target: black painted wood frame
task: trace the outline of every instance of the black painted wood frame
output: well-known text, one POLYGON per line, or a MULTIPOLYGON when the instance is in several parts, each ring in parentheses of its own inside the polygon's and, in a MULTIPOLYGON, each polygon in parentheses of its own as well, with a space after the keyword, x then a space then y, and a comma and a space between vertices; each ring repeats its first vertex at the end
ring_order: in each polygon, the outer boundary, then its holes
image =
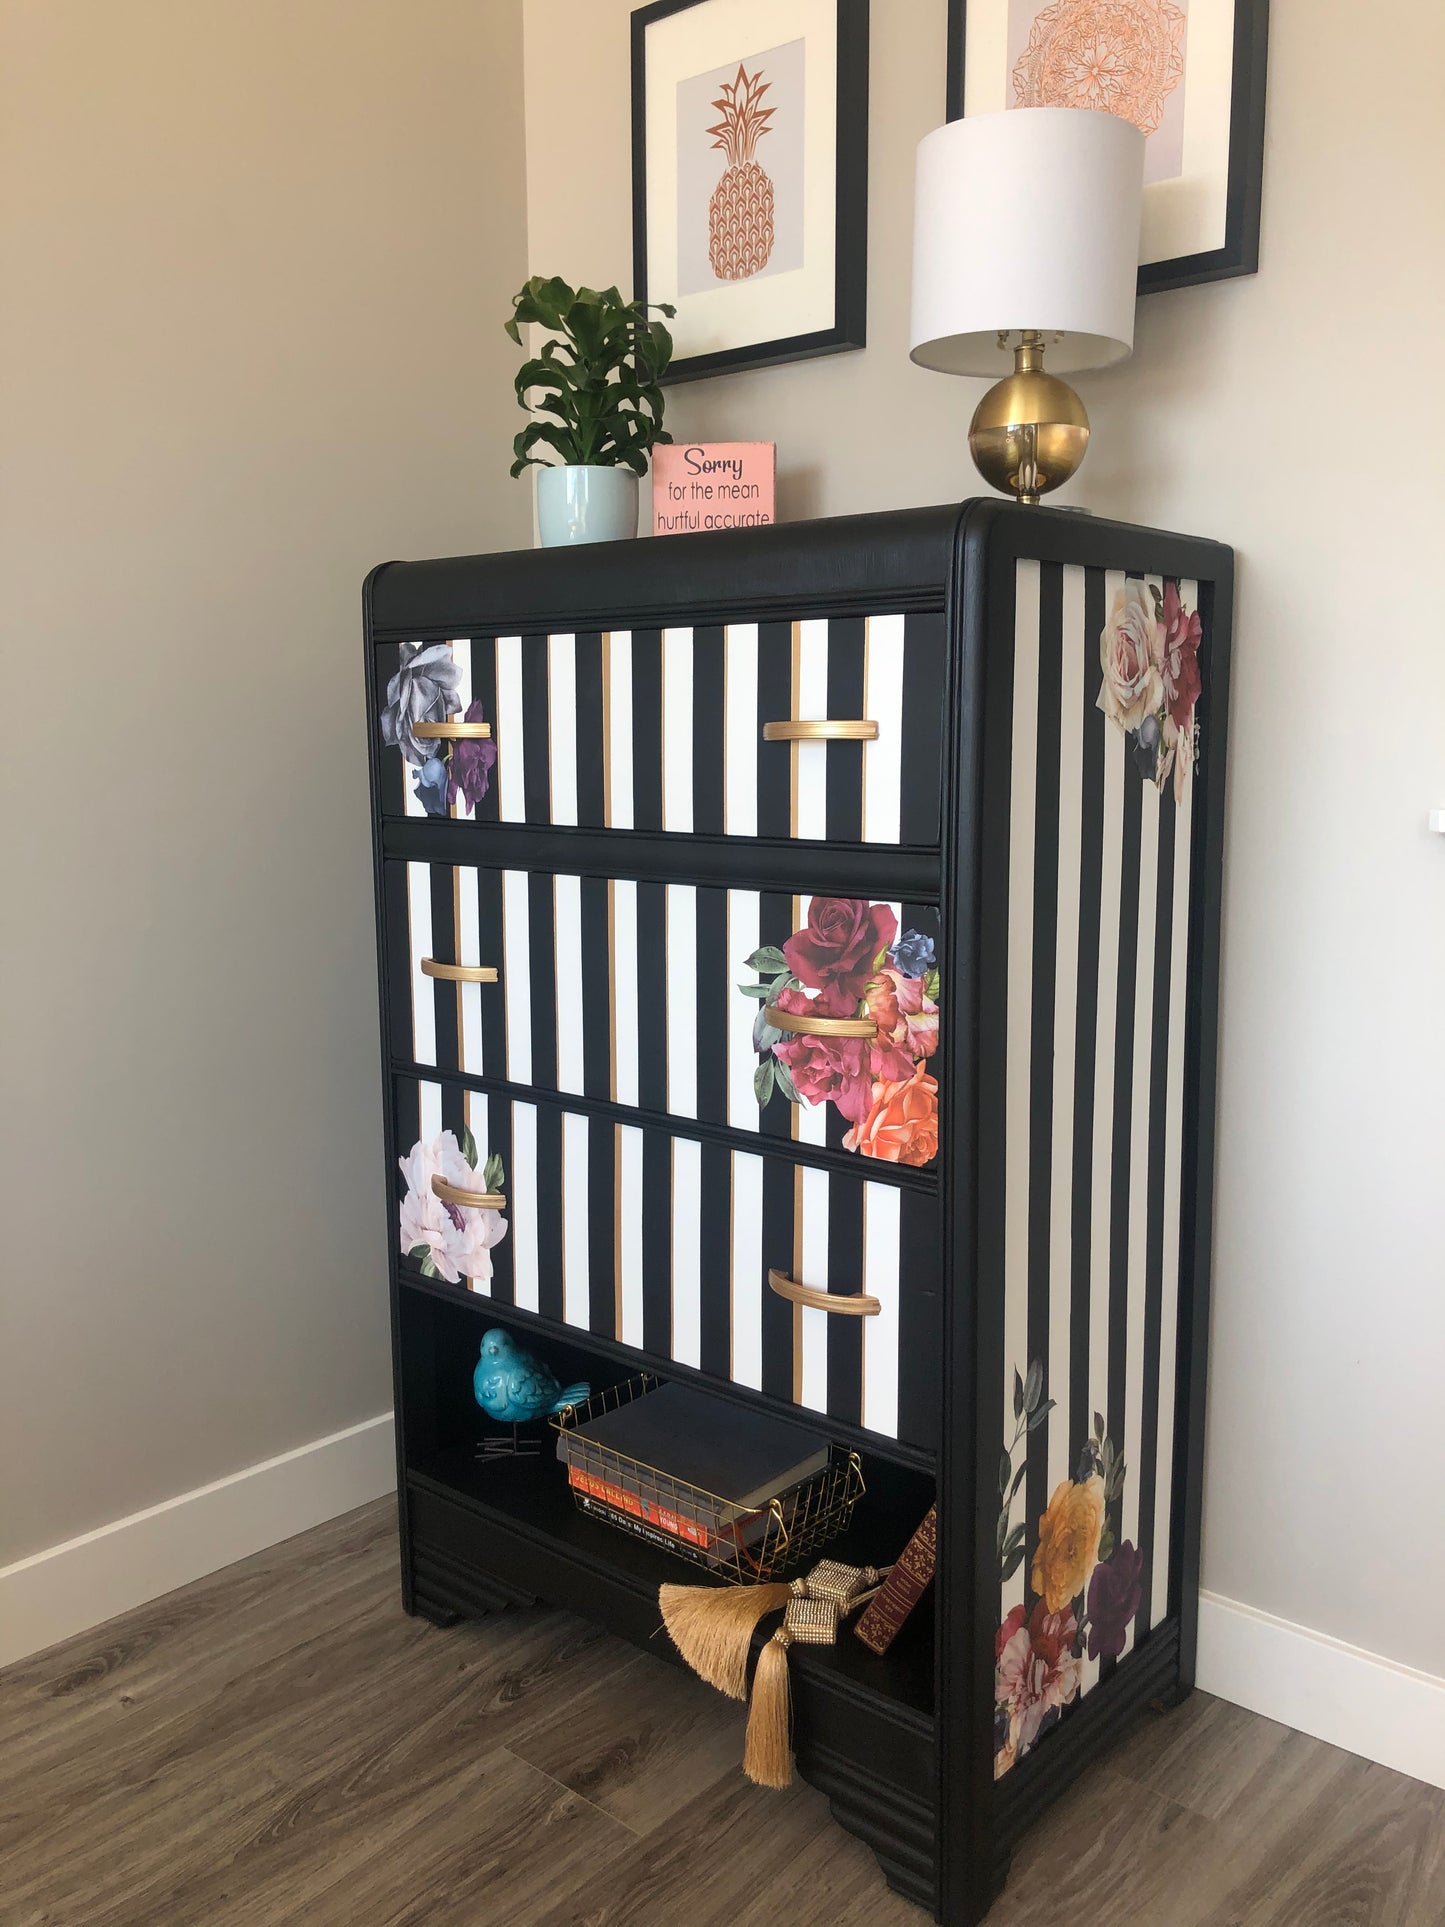
MULTIPOLYGON (((951 1927, 970 1927, 986 1913, 1018 1836, 1085 1767, 1106 1735, 1146 1704, 1186 1694, 1194 1682, 1210 1265, 1221 894, 1233 556, 1215 543, 990 499, 942 509, 531 556, 381 566, 364 589, 383 1075, 487 1086, 406 1061, 405 1041, 391 1036, 382 864, 389 859, 498 863, 706 883, 725 876, 788 889, 883 884, 877 849, 634 833, 381 819, 376 642, 505 632, 622 627, 648 612, 693 627, 763 606, 801 616, 942 607, 950 636, 942 849, 893 853, 908 875, 906 894, 942 903, 946 954, 941 1030, 951 1040, 939 1174, 902 1177, 911 1186, 936 1183, 942 1212, 944 1405, 936 1468, 940 1513, 933 1721, 805 1663, 799 1690, 799 1770, 827 1792, 841 1821, 869 1841, 891 1881, 951 1927), (1019 560, 1196 579, 1208 646, 1201 658, 1208 728, 1195 776, 1181 1191, 1179 1367, 1175 1390, 1170 1613, 1038 1749, 995 1783, 993 1729, 998 1570, 993 1544, 1003 1403, 1002 1067, 996 1007, 1007 962, 1007 837, 1016 569, 1019 560), (869 1748, 885 1763, 869 1782, 869 1748)), ((637 1579, 495 1517, 486 1522, 408 1463, 405 1440, 429 1423, 407 1401, 428 1396, 401 1308, 470 1298, 403 1265, 389 1235, 404 1607, 444 1618, 540 1595, 587 1611, 626 1636, 650 1642, 657 1620, 637 1579)), ((390 1200, 400 1151, 390 1099, 385 1120, 386 1197, 390 1200)), ((530 1092, 527 1100, 611 1111, 610 1104, 530 1092)), ((585 1341, 620 1364, 637 1357, 626 1345, 585 1341)), ((898 1468, 927 1468, 926 1455, 895 1447, 898 1468)), ((779 1145, 787 1156, 833 1164, 835 1155, 779 1145)), ((688 1134, 731 1142, 727 1129, 687 1124, 688 1134)))
MULTIPOLYGON (((663 377, 664 385, 860 348, 866 346, 868 201, 867 182, 869 88, 869 0, 837 0, 836 180, 834 320, 829 328, 674 360, 663 377)), ((634 291, 638 301, 656 299, 648 290, 646 94, 646 34, 652 23, 709 0, 657 0, 631 13, 631 110, 634 291)))
MULTIPOLYGON (((1265 119, 1270 0, 1235 0, 1225 238, 1219 248, 1139 265, 1137 291, 1141 296, 1258 272, 1263 190, 1265 119)), ((947 49, 946 120, 963 117, 968 0, 949 0, 947 49)))

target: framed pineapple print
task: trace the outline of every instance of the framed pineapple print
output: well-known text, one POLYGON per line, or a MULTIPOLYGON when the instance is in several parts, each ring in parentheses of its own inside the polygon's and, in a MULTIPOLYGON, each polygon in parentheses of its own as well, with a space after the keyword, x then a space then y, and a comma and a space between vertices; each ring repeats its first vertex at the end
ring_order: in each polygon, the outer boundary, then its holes
POLYGON ((674 358, 664 379, 672 382, 865 346, 866 291, 868 0, 655 0, 632 14, 632 95, 634 282, 638 298, 673 304, 674 358))
POLYGON ((1014 107, 1057 105, 1114 112, 1140 126, 1146 135, 1146 164, 1138 291, 1143 294, 1256 272, 1259 254, 1269 0, 949 0, 947 118, 1014 107))

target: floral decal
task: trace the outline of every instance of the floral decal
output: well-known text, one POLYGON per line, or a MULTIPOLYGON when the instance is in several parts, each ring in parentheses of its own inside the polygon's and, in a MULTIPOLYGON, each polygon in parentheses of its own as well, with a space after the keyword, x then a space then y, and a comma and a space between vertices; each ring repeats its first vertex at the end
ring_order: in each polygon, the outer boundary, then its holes
POLYGON ((763 981, 738 986, 742 994, 759 1002, 752 1040, 760 1061, 753 1081, 758 1103, 764 1107, 777 1092, 793 1104, 833 1104, 851 1126, 842 1141, 848 1150, 906 1165, 925 1165, 937 1152, 937 1082, 927 1067, 937 1048, 939 979, 933 938, 912 929, 900 935, 892 908, 860 900, 814 897, 805 926, 780 948, 762 947, 744 961, 763 981), (873 1021, 872 1033, 855 1037, 793 1034, 768 1022, 770 1007, 787 1013, 873 1021))
POLYGON ((458 1206, 436 1197, 430 1185, 434 1175, 461 1189, 500 1191, 506 1182, 500 1157, 490 1156, 478 1174, 478 1149, 470 1130, 464 1128, 460 1142, 450 1129, 429 1141, 419 1141, 399 1163, 407 1188, 400 1209, 400 1250, 427 1277, 441 1277, 455 1284, 464 1279, 488 1282, 492 1275, 491 1249, 506 1236, 507 1222, 496 1209, 458 1206))
MULTIPOLYGON (((996 1633, 995 1776, 1000 1777, 1024 1757, 1082 1692, 1082 1659, 1119 1658, 1142 1598, 1143 1554, 1130 1541, 1117 1542, 1126 1466, 1107 1434, 1103 1415, 1094 1413, 1092 1433, 1081 1449, 1074 1476, 1057 1485, 1040 1520, 1025 1601, 1008 1612, 996 1633)), ((1015 1430, 999 1467, 1000 1510, 996 1538, 1002 1584, 1012 1577, 1026 1557, 1026 1524, 1011 1522, 1012 1507, 1027 1474, 1027 1437, 1045 1423, 1055 1403, 1044 1398, 1043 1362, 1034 1360, 1025 1379, 1015 1369, 1013 1403, 1015 1430)))
POLYGON ((1014 106, 1058 106, 1111 112, 1136 124, 1147 135, 1156 131, 1163 120, 1166 102, 1183 80, 1187 13, 1171 0, 1057 0, 1034 15, 1027 46, 1012 70, 1014 106))
MULTIPOLYGON (((465 813, 472 814, 487 793, 498 750, 492 738, 440 742, 416 737, 417 723, 444 721, 457 710, 461 672, 453 660, 450 643, 402 644, 399 668, 387 684, 386 699, 380 714, 380 732, 384 745, 397 748, 415 770, 414 791, 427 814, 444 816, 460 796, 465 813)), ((483 704, 473 700, 462 713, 464 722, 486 721, 483 704)))
POLYGON ((1097 706, 1127 733, 1140 774, 1162 792, 1172 774, 1174 801, 1181 803, 1198 754, 1196 705, 1201 689, 1199 654, 1203 639, 1199 612, 1185 609, 1176 583, 1168 580, 1163 588, 1130 579, 1117 593, 1099 642, 1103 678, 1097 706))

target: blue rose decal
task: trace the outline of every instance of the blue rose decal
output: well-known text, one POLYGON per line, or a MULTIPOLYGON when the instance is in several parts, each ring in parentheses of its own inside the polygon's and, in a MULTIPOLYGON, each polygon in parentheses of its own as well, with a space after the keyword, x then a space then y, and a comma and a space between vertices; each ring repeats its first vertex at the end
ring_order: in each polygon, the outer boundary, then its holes
POLYGON ((936 966, 934 938, 916 930, 907 930, 893 945, 890 955, 893 966, 906 976, 912 978, 921 978, 936 966))
POLYGON ((446 759, 433 755, 417 770, 415 778, 415 792, 427 814, 443 816, 447 815, 450 774, 446 759))

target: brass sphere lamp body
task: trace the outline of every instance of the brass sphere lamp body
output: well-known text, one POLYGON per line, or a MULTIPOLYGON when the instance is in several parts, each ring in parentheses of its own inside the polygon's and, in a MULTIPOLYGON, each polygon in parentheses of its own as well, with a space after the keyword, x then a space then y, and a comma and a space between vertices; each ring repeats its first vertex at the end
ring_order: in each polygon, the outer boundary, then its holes
MULTIPOLYGON (((977 468, 990 485, 1026 504, 1037 504, 1041 496, 1066 482, 1081 465, 1091 436, 1088 417, 1080 397, 1066 382, 1044 371, 1044 339, 1038 331, 1024 330, 1014 349, 1014 372, 994 385, 980 401, 969 428, 969 447, 977 468)), ((1006 348, 1009 335, 1001 332, 998 345, 1006 348)))

